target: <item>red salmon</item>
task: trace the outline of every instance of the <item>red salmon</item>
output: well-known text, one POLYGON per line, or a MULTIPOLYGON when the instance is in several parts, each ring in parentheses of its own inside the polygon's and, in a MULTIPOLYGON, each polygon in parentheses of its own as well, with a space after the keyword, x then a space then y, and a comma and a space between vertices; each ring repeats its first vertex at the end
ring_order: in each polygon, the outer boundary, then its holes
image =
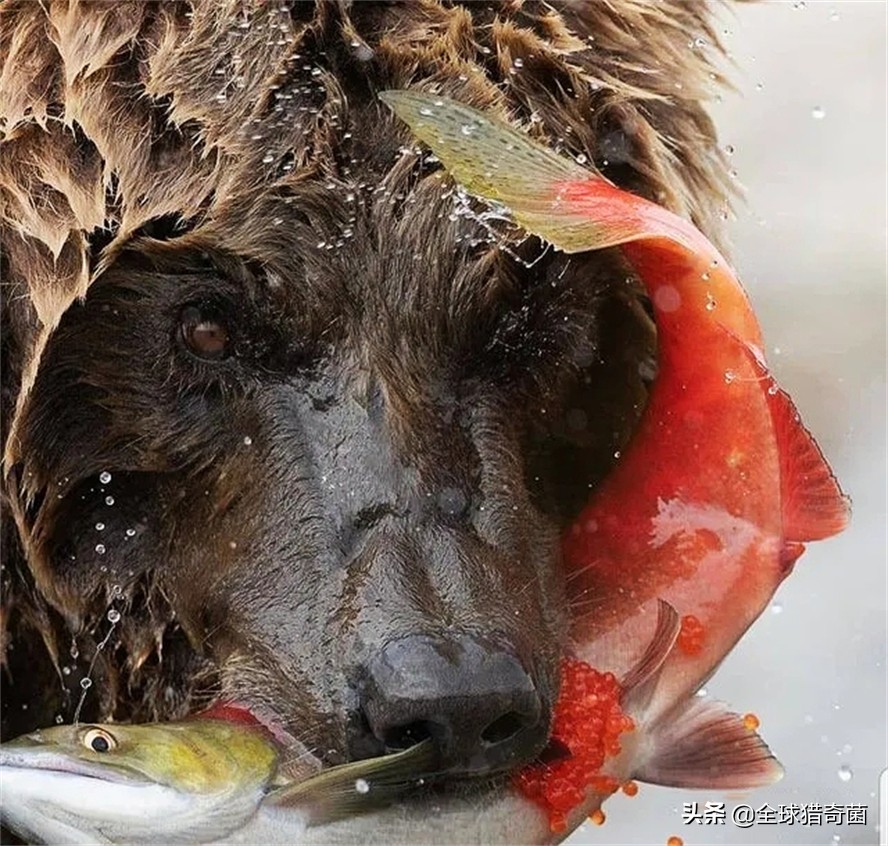
POLYGON ((619 461, 563 539, 574 609, 575 655, 593 666, 625 678, 644 656, 656 629, 661 643, 655 676, 645 684, 644 696, 633 694, 636 722, 645 727, 644 748, 634 749, 631 770, 638 779, 677 786, 743 788, 778 778, 779 765, 754 745, 732 742, 752 730, 737 716, 706 708, 690 698, 764 609, 808 542, 841 532, 849 518, 848 502, 810 433, 805 429, 789 396, 777 385, 766 366, 760 329, 747 297, 729 263, 692 224, 660 206, 613 186, 599 175, 529 140, 517 130, 448 99, 411 92, 385 92, 381 97, 440 158, 449 172, 471 193, 504 206, 519 225, 568 253, 619 246, 645 287, 653 307, 658 335, 658 371, 640 424, 619 461), (675 608, 681 620, 675 648, 662 624, 662 600, 675 608))

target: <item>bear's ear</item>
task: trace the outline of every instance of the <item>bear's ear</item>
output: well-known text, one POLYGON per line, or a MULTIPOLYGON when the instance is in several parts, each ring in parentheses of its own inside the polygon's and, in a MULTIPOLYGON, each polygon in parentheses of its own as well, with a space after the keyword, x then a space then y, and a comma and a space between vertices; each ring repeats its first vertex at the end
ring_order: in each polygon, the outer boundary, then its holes
POLYGON ((586 504, 592 492, 613 467, 636 429, 648 398, 649 387, 656 373, 656 329, 643 296, 628 278, 624 283, 613 285, 604 295, 599 314, 597 338, 588 355, 560 386, 547 413, 537 419, 531 432, 527 456, 527 483, 539 507, 567 527, 586 504))

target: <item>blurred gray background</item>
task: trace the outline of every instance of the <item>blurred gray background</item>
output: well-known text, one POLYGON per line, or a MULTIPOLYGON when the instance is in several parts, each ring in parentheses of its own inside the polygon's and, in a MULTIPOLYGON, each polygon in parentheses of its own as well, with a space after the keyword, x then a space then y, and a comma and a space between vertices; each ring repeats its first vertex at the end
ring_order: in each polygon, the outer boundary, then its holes
POLYGON ((669 835, 680 835, 687 846, 707 844, 878 844, 878 774, 886 765, 886 230, 886 3, 882 0, 809 0, 726 6, 719 30, 736 66, 728 71, 738 90, 713 106, 723 147, 733 146, 732 163, 747 194, 731 227, 734 260, 763 325, 771 368, 793 397, 855 505, 852 526, 842 537, 812 545, 778 593, 774 606, 761 617, 707 686, 709 694, 762 718, 761 732, 787 769, 783 782, 743 797, 642 786, 635 799, 615 795, 605 806, 609 818, 602 828, 586 825, 571 838, 570 844, 665 844, 669 835), (729 811, 735 804, 868 804, 868 826, 706 826, 681 823, 682 802, 725 801, 729 811))

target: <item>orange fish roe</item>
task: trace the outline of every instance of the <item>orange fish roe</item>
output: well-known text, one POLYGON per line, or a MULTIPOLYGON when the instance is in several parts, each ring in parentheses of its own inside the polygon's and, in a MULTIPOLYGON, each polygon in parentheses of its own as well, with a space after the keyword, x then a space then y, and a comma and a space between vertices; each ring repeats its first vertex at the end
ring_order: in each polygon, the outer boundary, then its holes
POLYGON ((666 842, 666 846, 684 846, 684 842, 683 839, 674 835, 670 836, 666 842))
POLYGON ((592 812, 589 816, 590 821, 594 824, 599 826, 604 824, 606 817, 604 812, 599 808, 592 812))
POLYGON ((698 618, 692 615, 686 615, 681 618, 681 625, 677 641, 678 648, 687 655, 692 656, 698 655, 702 650, 705 637, 705 630, 702 624, 698 618))
POLYGON ((754 713, 748 713, 743 716, 743 723, 746 728, 753 731, 760 727, 760 720, 754 713))
POLYGON ((628 781, 622 785, 622 791, 626 796, 633 797, 637 794, 639 789, 637 783, 633 781, 628 781))
MULTIPOLYGON (((555 748, 565 749, 565 756, 552 762, 531 764, 517 773, 514 782, 519 791, 548 812, 552 832, 563 832, 566 827, 566 815, 581 803, 588 787, 602 793, 614 793, 620 785, 617 779, 599 773, 607 758, 617 755, 621 751, 619 736, 635 728, 632 719, 623 713, 620 704, 621 688, 612 673, 600 673, 580 660, 563 659, 561 663, 562 688, 555 706, 551 740, 555 748)), ((600 822, 604 820, 604 813, 596 810, 591 817, 600 814, 600 822)))

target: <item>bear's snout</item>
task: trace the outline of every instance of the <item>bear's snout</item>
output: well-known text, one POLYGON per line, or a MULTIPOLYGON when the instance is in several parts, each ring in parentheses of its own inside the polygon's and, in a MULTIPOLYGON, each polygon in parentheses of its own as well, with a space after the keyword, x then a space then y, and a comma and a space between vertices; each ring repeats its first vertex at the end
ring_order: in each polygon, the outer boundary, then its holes
POLYGON ((437 746, 440 771, 449 775, 484 775, 513 767, 538 755, 548 739, 552 702, 542 694, 516 654, 499 644, 487 643, 465 633, 442 638, 416 634, 394 640, 368 662, 365 681, 361 686, 360 703, 370 732, 388 751, 406 748, 428 738, 437 746))

